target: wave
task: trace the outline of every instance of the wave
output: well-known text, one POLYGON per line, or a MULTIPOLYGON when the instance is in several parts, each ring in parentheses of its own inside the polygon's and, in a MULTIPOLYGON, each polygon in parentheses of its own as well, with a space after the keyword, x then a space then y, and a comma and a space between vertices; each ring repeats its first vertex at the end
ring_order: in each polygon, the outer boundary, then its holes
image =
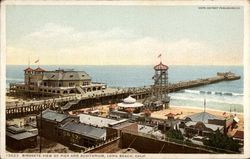
MULTIPOLYGON (((209 102, 219 103, 226 104, 237 105, 235 104, 239 105, 243 105, 244 104, 239 101, 237 103, 234 99, 233 101, 227 100, 222 100, 212 99, 206 98, 206 102, 208 103, 209 102)), ((171 99, 178 100, 187 100, 189 101, 202 102, 200 103, 204 102, 204 98, 191 98, 187 97, 175 96, 171 96, 170 100, 171 99)))
POLYGON ((16 78, 8 78, 7 76, 6 81, 24 81, 24 79, 16 78))
POLYGON ((233 96, 241 96, 245 95, 241 93, 230 92, 226 92, 214 91, 210 91, 196 90, 183 90, 185 91, 181 91, 185 93, 198 94, 207 94, 218 95, 233 96))

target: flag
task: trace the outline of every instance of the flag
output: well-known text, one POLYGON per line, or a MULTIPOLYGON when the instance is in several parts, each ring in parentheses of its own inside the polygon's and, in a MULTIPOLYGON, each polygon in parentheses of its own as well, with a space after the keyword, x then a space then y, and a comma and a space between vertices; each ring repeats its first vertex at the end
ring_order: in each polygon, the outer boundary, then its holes
POLYGON ((40 62, 39 61, 39 59, 34 62, 36 63, 40 62))
POLYGON ((161 54, 159 54, 158 57, 159 59, 161 56, 161 54))

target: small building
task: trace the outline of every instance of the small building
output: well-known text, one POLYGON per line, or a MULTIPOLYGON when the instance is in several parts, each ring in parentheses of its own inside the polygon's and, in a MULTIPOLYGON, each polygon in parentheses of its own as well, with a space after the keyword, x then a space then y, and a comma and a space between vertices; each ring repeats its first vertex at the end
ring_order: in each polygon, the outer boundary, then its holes
POLYGON ((118 119, 123 118, 132 118, 133 115, 141 113, 144 109, 145 108, 143 104, 138 102, 136 102, 136 99, 130 96, 126 97, 128 98, 123 99, 123 101, 122 102, 117 104, 118 108, 119 109, 113 109, 115 108, 110 109, 109 113, 109 117, 112 118, 118 119))
POLYGON ((222 118, 216 116, 206 112, 199 112, 201 113, 196 113, 192 115, 188 116, 185 117, 183 121, 179 124, 179 127, 184 129, 184 133, 188 136, 193 136, 197 135, 202 136, 207 136, 211 133, 213 133, 217 130, 218 130, 222 133, 226 133, 226 120, 222 118))
POLYGON ((212 133, 216 131, 217 130, 218 130, 222 133, 224 133, 224 127, 220 125, 210 124, 204 123, 200 121, 199 122, 189 121, 190 122, 186 122, 185 125, 186 126, 185 129, 185 134, 195 134, 199 136, 207 136, 212 133))
POLYGON ((76 147, 80 148, 85 147, 91 147, 96 145, 100 143, 103 143, 106 139, 107 134, 106 133, 106 129, 85 124, 78 121, 73 121, 75 120, 68 122, 58 127, 58 139, 63 143, 71 147, 76 147))
POLYGON ((58 134, 58 126, 67 122, 71 120, 72 120, 73 117, 71 117, 68 115, 55 111, 48 109, 46 109, 46 110, 42 112, 42 120, 41 118, 41 114, 37 116, 37 127, 39 130, 39 135, 40 135, 46 138, 53 140, 57 140, 58 134), (42 126, 41 124, 42 122, 42 126))
POLYGON ((18 127, 14 125, 12 126, 10 126, 6 127, 6 143, 7 147, 12 148, 10 149, 21 150, 28 148, 33 148, 37 146, 37 135, 39 134, 28 132, 23 128, 18 127))
POLYGON ((96 127, 105 128, 107 132, 106 135, 106 139, 110 139, 118 136, 121 134, 119 134, 121 130, 129 129, 132 131, 133 131, 138 128, 134 125, 138 125, 134 123, 130 123, 128 119, 122 119, 118 120, 107 118, 102 117, 98 116, 95 116, 87 114, 80 114, 78 115, 81 123, 82 123, 96 127))
POLYGON ((118 106, 117 104, 119 110, 126 111, 130 109, 133 113, 139 113, 143 110, 144 106, 142 103, 136 102, 136 99, 130 96, 126 97, 128 98, 123 99, 123 102, 119 103, 118 102, 118 106))

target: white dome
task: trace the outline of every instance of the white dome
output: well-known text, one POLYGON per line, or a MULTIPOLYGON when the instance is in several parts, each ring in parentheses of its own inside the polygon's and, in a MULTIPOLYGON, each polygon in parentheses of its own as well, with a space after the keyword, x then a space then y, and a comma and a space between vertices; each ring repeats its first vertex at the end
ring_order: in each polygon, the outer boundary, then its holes
POLYGON ((136 99, 131 97, 132 96, 129 96, 123 100, 124 103, 131 104, 136 102, 136 99))

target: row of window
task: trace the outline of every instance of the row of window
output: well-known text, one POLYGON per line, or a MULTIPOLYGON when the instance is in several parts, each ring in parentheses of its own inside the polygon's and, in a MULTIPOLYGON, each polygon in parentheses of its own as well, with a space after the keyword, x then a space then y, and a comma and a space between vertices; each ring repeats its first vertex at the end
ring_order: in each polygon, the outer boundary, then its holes
POLYGON ((55 91, 57 90, 52 90, 48 89, 50 90, 44 89, 40 89, 41 93, 42 91, 46 92, 59 93, 61 92, 59 90, 55 91))
MULTIPOLYGON (((60 83, 55 83, 57 84, 53 83, 49 83, 45 82, 42 84, 45 86, 55 86, 53 87, 57 86, 61 87, 63 85, 60 83)), ((69 82, 69 85, 67 85, 71 87, 76 85, 77 84, 73 82, 69 82)), ((83 86, 88 85, 89 85, 89 82, 88 81, 84 81, 82 85, 85 85, 83 86)))

